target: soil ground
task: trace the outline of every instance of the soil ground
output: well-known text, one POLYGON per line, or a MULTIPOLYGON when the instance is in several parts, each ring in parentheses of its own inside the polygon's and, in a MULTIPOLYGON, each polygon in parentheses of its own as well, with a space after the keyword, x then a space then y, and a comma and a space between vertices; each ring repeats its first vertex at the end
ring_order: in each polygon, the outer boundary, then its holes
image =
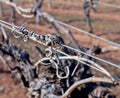
MULTIPOLYGON (((91 15, 93 22, 94 34, 98 35, 99 36, 115 42, 120 43, 120 9, 115 8, 106 6, 100 4, 98 7, 97 12, 91 11, 91 15)), ((89 31, 85 21, 85 17, 83 12, 82 5, 81 1, 77 0, 67 0, 67 1, 64 6, 64 4, 63 0, 53 0, 53 7, 52 9, 48 9, 47 6, 47 0, 45 0, 44 5, 42 9, 47 12, 51 15, 55 17, 55 18, 64 22, 72 25, 81 29, 86 30, 84 31, 89 31)), ((0 98, 23 98, 27 98, 26 95, 27 91, 20 83, 13 74, 12 74, 6 69, 2 67, 2 63, 0 61, 0 98)), ((49 33, 54 34, 54 32, 51 26, 44 22, 44 20, 42 20, 42 24, 40 25, 36 24, 35 19, 36 18, 28 19, 24 18, 21 16, 17 14, 16 13, 16 18, 14 22, 14 24, 19 25, 19 26, 26 22, 27 22, 27 25, 26 26, 31 30, 33 30, 38 33, 48 34, 49 33)), ((91 37, 80 32, 75 31, 70 29, 77 40, 80 46, 91 47, 94 45, 98 45, 101 47, 105 46, 109 46, 110 44, 104 42, 97 39, 91 37)), ((38 60, 39 58, 39 56, 35 50, 34 46, 39 45, 31 41, 29 42, 24 42, 17 39, 14 39, 12 35, 11 38, 11 43, 13 43, 17 45, 18 47, 26 49, 29 53, 33 53, 35 54, 31 54, 31 60, 34 61, 38 60), (37 54, 37 58, 36 56, 37 54)), ((99 57, 117 64, 120 65, 120 51, 112 51, 114 52, 110 52, 103 54, 99 55, 99 57)), ((0 16, 0 19, 11 23, 13 21, 11 18, 11 10, 9 6, 5 5, 4 6, 4 17, 0 16)), ((114 75, 120 77, 120 69, 115 68, 110 66, 106 64, 106 65, 101 63, 101 65, 114 75)), ((117 98, 120 98, 120 86, 118 86, 113 88, 112 87, 113 92, 117 95, 117 98)), ((20 2, 22 6, 27 7, 30 5, 32 0, 27 0, 24 4, 23 2, 24 0, 20 2)), ((109 0, 109 2, 109 3, 119 5, 120 7, 120 1, 118 0, 109 0)), ((94 72, 97 77, 99 74, 98 72, 94 72)), ((66 40, 67 43, 71 43, 70 42, 66 40)), ((107 2, 108 2, 108 0, 103 0, 107 2)), ((15 1, 18 2, 17 0, 15 1)))

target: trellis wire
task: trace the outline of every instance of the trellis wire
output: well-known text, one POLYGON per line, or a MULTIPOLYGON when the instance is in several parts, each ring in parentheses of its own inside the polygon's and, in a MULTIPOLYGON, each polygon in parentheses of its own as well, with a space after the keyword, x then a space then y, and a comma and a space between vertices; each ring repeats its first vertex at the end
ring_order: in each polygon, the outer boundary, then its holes
POLYGON ((100 58, 96 56, 94 56, 90 54, 84 52, 80 50, 75 49, 67 45, 61 45, 67 48, 71 49, 75 51, 88 56, 100 61, 110 65, 120 69, 120 65, 115 64, 111 62, 109 62, 100 58))
MULTIPOLYGON (((84 52, 73 48, 67 45, 61 45, 67 48, 71 49, 75 51, 86 55, 100 61, 105 63, 111 65, 120 69, 120 65, 119 67, 118 65, 107 61, 97 57, 84 52)), ((5 27, 11 30, 13 30, 13 25, 9 23, 7 23, 8 24, 9 26, 6 26, 6 25, 5 26, 6 22, 0 20, 0 24, 5 27), (9 27, 10 25, 11 26, 12 27, 9 27)), ((33 36, 30 36, 30 40, 31 39, 37 42, 38 42, 38 43, 43 45, 45 46, 47 45, 42 42, 38 40, 35 40, 37 39, 33 36)), ((14 30, 18 32, 17 33, 21 34, 21 32, 16 29, 14 30)), ((15 28, 18 28, 16 25, 15 28)), ((56 50, 55 48, 54 50, 56 50)))
MULTIPOLYGON (((65 47, 66 47, 75 51, 86 55, 100 61, 105 63, 111 65, 120 69, 120 65, 119 67, 118 65, 107 61, 97 57, 84 52, 73 48, 67 45, 61 45, 65 47)), ((8 23, 7 24, 9 25, 9 26, 4 25, 7 23, 6 22, 0 20, 0 24, 5 27, 11 30, 13 30, 13 26, 14 27, 12 24, 8 23), (8 27, 10 26, 11 26, 12 27, 8 27), (1 22, 2 22, 2 23, 1 24, 1 22)), ((33 36, 30 36, 30 40, 31 39, 37 42, 38 42, 38 43, 43 45, 45 46, 47 45, 42 42, 38 40, 35 40, 37 39, 33 36)), ((17 29, 14 31, 17 31, 17 33, 21 34, 21 31, 20 33, 17 29)), ((15 28, 18 28, 16 25, 15 28)), ((54 50, 56 50, 55 48, 54 50)))
POLYGON ((94 34, 92 34, 83 30, 68 24, 57 20, 55 20, 56 23, 66 26, 80 32, 88 35, 103 41, 111 44, 115 46, 120 47, 120 44, 114 42, 103 38, 98 36, 94 34))
POLYGON ((98 1, 99 4, 101 4, 112 7, 120 9, 120 6, 114 4, 106 3, 108 2, 98 1))
MULTIPOLYGON (((97 0, 95 0, 98 4, 101 4, 107 6, 116 8, 120 9, 120 6, 118 5, 108 3, 103 1, 97 0)), ((87 1, 91 2, 91 0, 84 0, 82 1, 87 1)), ((93 0, 93 1, 94 1, 94 0, 93 0)))
MULTIPOLYGON (((109 73, 103 68, 99 66, 99 65, 95 67, 88 64, 80 60, 78 60, 79 62, 88 66, 94 69, 95 69, 100 72, 105 74, 112 79, 113 79, 109 73)), ((59 76, 58 71, 57 65, 55 64, 57 72, 56 70, 57 77, 58 75, 58 78, 62 78, 60 79, 66 78, 69 74, 69 69, 67 67, 68 72, 65 77, 63 77, 59 76)), ((7 24, 11 25, 8 23, 7 23, 7 24)), ((17 31, 16 31, 17 33, 19 32, 17 31)), ((67 57, 70 58, 70 57, 71 56, 67 57)), ((55 48, 54 50, 56 50, 55 48)), ((73 58, 72 56, 71 58, 73 58)), ((2 24, 2 26, 3 26, 3 25, 2 24)), ((64 52, 64 54, 65 54, 65 53, 64 52)), ((67 56, 68 56, 68 55, 67 54, 67 56)), ((77 60, 77 59, 76 58, 76 60, 77 60)), ((87 61, 88 61, 88 60, 87 59, 87 61)))

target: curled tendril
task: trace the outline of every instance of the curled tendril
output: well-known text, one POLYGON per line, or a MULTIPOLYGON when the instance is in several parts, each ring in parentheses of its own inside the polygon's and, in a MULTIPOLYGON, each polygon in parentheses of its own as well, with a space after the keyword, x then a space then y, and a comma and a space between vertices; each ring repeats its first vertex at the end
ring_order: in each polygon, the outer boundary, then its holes
POLYGON ((51 57, 51 56, 53 53, 52 47, 50 47, 45 50, 46 54, 47 57, 51 57))
POLYGON ((67 66, 65 67, 65 71, 66 75, 64 76, 60 76, 59 73, 59 68, 57 63, 51 59, 50 62, 55 65, 56 69, 56 74, 59 79, 64 79, 68 78, 68 77, 70 73, 69 67, 67 66))

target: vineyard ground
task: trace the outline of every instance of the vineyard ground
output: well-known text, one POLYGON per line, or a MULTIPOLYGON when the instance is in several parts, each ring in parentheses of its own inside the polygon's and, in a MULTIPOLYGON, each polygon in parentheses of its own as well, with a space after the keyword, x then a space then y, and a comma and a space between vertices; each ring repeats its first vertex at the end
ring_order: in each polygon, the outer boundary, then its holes
MULTIPOLYGON (((120 9, 113 8, 104 6, 103 5, 99 5, 96 13, 92 11, 91 17, 92 16, 94 32, 95 34, 113 41, 120 43, 120 9)), ((77 27, 84 30, 88 31, 88 27, 86 25, 84 14, 81 6, 81 2, 78 3, 70 1, 67 1, 66 6, 62 6, 62 1, 64 0, 55 0, 54 7, 54 9, 47 9, 47 0, 45 0, 43 10, 49 13, 57 19, 77 27)), ((26 95, 27 92, 25 88, 21 86, 20 81, 17 80, 16 77, 4 68, 3 69, 2 64, 0 61, 0 98, 9 98, 27 98, 26 95)), ((20 25, 26 22, 28 22, 26 26, 32 30, 33 30, 38 33, 43 33, 45 34, 50 33, 54 34, 54 32, 51 27, 51 26, 44 22, 44 20, 42 20, 42 25, 37 25, 35 22, 35 18, 33 19, 28 19, 24 18, 17 14, 16 16, 15 23, 16 25, 20 25)), ((73 32, 74 36, 77 40, 79 44, 86 47, 90 47, 94 45, 99 45, 102 47, 110 44, 105 43, 98 40, 90 37, 81 33, 79 33, 73 30, 70 30, 73 32)), ((34 47, 34 46, 39 45, 31 41, 23 43, 24 42, 14 38, 11 35, 10 41, 19 47, 22 48, 26 49, 29 53, 34 53, 32 54, 31 55, 31 60, 34 61, 38 60, 39 56, 40 57, 34 47), (37 54, 37 58, 36 56, 37 54)), ((113 51, 115 52, 104 53, 106 54, 102 54, 98 57, 100 57, 104 59, 120 65, 120 51, 113 51)), ((0 19, 4 20, 11 23, 13 21, 10 17, 10 7, 5 5, 5 16, 3 17, 0 16, 0 19)), ((120 77, 120 73, 119 75, 120 70, 116 68, 111 67, 101 63, 101 65, 102 65, 113 74, 114 74, 120 77)), ((115 88, 112 88, 114 93, 117 95, 117 98, 120 98, 120 86, 119 86, 115 88)), ((114 0, 114 3, 120 5, 120 1, 118 0, 114 0)), ((94 71, 93 71, 96 75, 97 76, 100 74, 94 71)), ((108 1, 112 3, 113 3, 113 0, 108 1)), ((26 3, 24 6, 28 6, 26 3)), ((77 1, 79 0, 75 0, 73 1, 77 1)), ((41 46, 43 49, 45 48, 41 46)), ((104 0, 106 1, 108 0, 104 0)))

